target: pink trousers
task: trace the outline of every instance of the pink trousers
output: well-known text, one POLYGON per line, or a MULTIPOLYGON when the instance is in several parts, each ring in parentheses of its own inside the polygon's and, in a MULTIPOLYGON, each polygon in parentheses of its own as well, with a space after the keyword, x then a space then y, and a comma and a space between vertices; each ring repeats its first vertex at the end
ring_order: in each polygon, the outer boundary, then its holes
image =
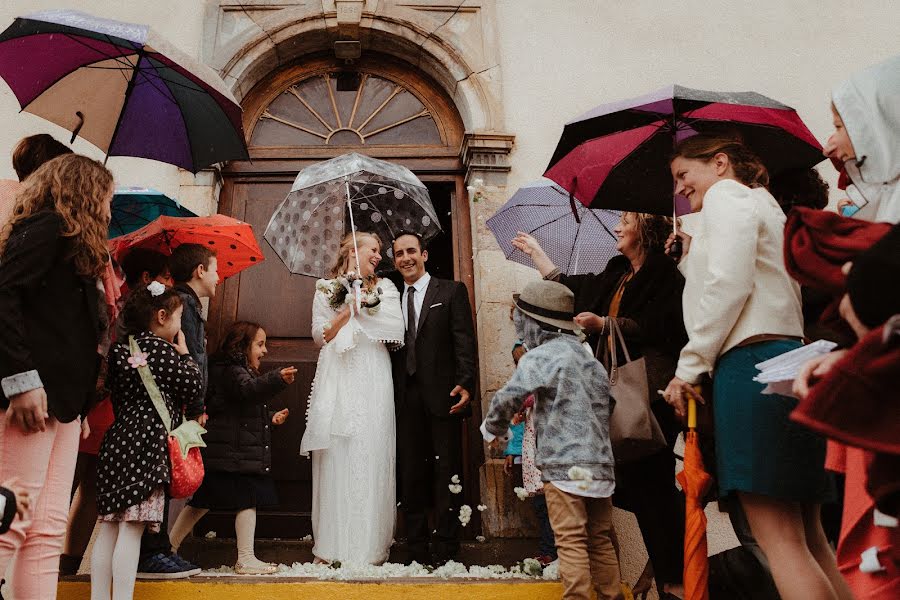
POLYGON ((8 427, 5 411, 0 416, 0 483, 16 478, 19 486, 28 490, 31 500, 31 511, 26 520, 15 519, 9 532, 0 537, 0 574, 5 573, 10 563, 14 561, 14 569, 8 577, 12 600, 55 600, 56 594, 59 559, 67 524, 68 511, 79 442, 80 420, 62 424, 51 417, 44 432, 26 434, 16 427, 8 427))

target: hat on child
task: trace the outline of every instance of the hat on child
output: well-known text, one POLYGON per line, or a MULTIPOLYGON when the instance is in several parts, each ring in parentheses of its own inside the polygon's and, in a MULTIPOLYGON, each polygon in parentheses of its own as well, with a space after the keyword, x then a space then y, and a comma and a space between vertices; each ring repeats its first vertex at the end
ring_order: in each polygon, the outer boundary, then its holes
POLYGON ((521 294, 514 295, 514 305, 522 312, 540 322, 562 329, 574 332, 580 332, 582 328, 574 322, 574 293, 568 288, 558 282, 543 280, 529 283, 521 294))

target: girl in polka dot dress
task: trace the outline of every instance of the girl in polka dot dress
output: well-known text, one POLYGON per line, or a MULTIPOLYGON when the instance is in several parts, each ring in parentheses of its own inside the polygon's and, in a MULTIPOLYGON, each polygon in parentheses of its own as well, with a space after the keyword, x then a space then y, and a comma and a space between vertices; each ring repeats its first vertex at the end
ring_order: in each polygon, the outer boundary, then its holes
POLYGON ((114 600, 132 598, 139 557, 141 536, 145 529, 158 532, 163 519, 165 488, 170 479, 170 466, 164 425, 140 377, 138 367, 147 364, 169 410, 173 429, 180 424, 185 406, 196 401, 202 390, 202 375, 190 355, 181 330, 182 302, 178 294, 155 282, 132 293, 123 310, 123 319, 129 336, 134 336, 141 351, 140 355, 132 357, 127 339, 121 340, 109 351, 107 383, 116 419, 103 440, 98 457, 97 496, 100 529, 92 552, 91 565, 92 600, 109 600, 111 586, 114 600))

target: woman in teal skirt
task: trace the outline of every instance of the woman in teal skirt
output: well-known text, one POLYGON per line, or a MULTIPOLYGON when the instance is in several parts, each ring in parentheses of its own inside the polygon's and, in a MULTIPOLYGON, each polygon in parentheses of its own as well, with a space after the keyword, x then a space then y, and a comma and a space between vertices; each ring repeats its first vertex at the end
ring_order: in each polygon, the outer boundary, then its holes
POLYGON ((692 237, 681 235, 684 255, 679 267, 687 279, 682 302, 689 341, 680 354, 676 375, 663 394, 681 416, 685 413, 685 400, 704 377, 713 376, 714 419, 717 457, 716 472, 721 496, 736 494, 760 548, 766 555, 778 590, 783 600, 850 600, 852 595, 841 577, 820 523, 820 506, 828 492, 824 468, 825 440, 788 419, 797 401, 789 397, 761 393, 764 386, 754 381, 756 364, 801 346, 803 327, 799 286, 788 276, 783 263, 784 214, 766 187, 769 176, 761 161, 737 139, 699 135, 680 141, 670 165, 677 192, 687 197, 693 213, 699 213, 692 237))

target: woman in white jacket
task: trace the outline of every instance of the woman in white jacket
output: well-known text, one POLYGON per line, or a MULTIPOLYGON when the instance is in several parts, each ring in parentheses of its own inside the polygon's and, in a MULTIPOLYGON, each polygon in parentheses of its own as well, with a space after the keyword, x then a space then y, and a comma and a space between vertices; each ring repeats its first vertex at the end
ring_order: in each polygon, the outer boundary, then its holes
POLYGON ((692 212, 699 212, 699 225, 692 240, 685 240, 684 256, 679 267, 687 278, 682 303, 689 341, 680 354, 676 375, 665 391, 666 400, 682 415, 686 398, 703 378, 712 374, 718 484, 721 496, 736 495, 748 519, 753 534, 767 558, 780 596, 785 600, 834 600, 852 597, 840 575, 820 522, 819 509, 828 492, 824 468, 825 440, 788 419, 797 401, 789 397, 762 394, 763 385, 753 381, 755 364, 799 347, 803 331, 799 286, 788 276, 783 263, 783 230, 786 217, 766 187, 769 176, 761 161, 738 140, 699 135, 678 144, 671 165, 677 192, 689 198, 692 212))

